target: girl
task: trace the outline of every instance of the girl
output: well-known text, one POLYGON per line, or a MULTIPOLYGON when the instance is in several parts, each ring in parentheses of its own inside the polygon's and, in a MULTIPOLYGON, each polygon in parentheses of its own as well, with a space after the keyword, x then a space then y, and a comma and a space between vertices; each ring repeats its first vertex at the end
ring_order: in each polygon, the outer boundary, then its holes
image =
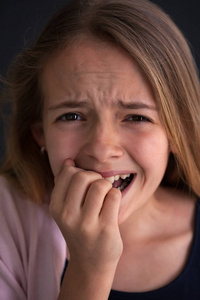
POLYGON ((1 299, 85 299, 89 300, 126 299, 199 299, 200 295, 199 279, 200 273, 199 243, 200 225, 200 208, 197 200, 200 195, 200 161, 199 157, 200 141, 200 97, 199 82, 194 62, 185 40, 170 18, 155 5, 145 0, 112 0, 82 1, 78 0, 65 7, 53 17, 34 45, 20 54, 8 73, 10 97, 13 111, 10 125, 6 156, 2 168, 1 187, 0 280, 1 299), (60 281, 66 260, 61 289, 60 281))

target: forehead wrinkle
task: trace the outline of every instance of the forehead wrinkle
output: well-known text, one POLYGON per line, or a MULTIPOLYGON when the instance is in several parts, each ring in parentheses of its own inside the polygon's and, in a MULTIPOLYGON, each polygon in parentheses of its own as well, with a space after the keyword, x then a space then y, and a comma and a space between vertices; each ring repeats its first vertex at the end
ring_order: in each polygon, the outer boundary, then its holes
POLYGON ((144 78, 141 83, 138 79, 133 76, 127 78, 127 74, 115 72, 104 72, 99 71, 95 72, 84 71, 82 72, 73 73, 71 77, 71 82, 74 87, 73 89, 79 90, 81 95, 83 92, 84 98, 94 98, 103 104, 105 100, 109 103, 105 103, 107 104, 112 102, 112 106, 119 99, 123 102, 132 102, 134 98, 140 97, 143 92, 146 82, 144 82, 144 78), (133 91, 130 91, 130 86, 134 86, 133 91), (118 81, 118 85, 116 90, 116 78, 118 81))
POLYGON ((74 77, 72 80, 71 91, 71 95, 74 94, 74 98, 76 98, 79 100, 87 99, 92 101, 93 100, 102 105, 105 103, 105 105, 107 105, 112 102, 115 101, 111 99, 116 99, 118 92, 116 89, 114 79, 112 83, 104 77, 102 72, 102 79, 104 82, 102 86, 102 81, 96 81, 95 78, 90 78, 86 79, 85 77, 80 77, 76 81, 74 77), (89 81, 88 85, 87 83, 88 79, 89 81))

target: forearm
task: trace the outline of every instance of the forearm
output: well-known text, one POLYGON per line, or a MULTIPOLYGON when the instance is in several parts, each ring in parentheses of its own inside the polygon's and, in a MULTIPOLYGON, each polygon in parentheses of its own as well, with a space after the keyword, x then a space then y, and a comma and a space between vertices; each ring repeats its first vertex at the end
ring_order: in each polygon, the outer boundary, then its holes
POLYGON ((111 289, 114 276, 115 272, 115 267, 109 270, 98 272, 81 272, 80 270, 76 270, 69 264, 64 277, 60 293, 58 300, 80 300, 78 299, 85 300, 107 300, 111 289))

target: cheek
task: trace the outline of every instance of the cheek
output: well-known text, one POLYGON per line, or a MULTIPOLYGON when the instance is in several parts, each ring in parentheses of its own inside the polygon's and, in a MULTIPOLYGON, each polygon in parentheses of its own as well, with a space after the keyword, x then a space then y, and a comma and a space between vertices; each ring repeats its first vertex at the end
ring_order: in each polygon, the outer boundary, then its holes
POLYGON ((60 171, 62 167, 64 162, 67 158, 72 158, 70 159, 74 160, 80 147, 80 139, 76 139, 75 137, 68 134, 65 135, 56 133, 54 134, 48 134, 47 132, 46 139, 46 149, 48 154, 49 160, 53 174, 54 174, 55 177, 60 171))
POLYGON ((142 135, 141 137, 137 137, 137 143, 130 143, 129 141, 129 152, 140 167, 147 172, 151 173, 156 170, 161 173, 165 172, 166 167, 167 165, 169 153, 169 144, 166 135, 162 134, 157 134, 153 133, 155 134, 150 134, 142 135))

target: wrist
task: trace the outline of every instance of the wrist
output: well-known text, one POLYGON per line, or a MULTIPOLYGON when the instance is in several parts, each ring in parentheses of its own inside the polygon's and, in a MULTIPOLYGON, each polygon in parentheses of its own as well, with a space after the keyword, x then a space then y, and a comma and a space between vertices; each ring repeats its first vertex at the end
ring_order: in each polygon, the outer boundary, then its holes
POLYGON ((77 300, 77 299, 88 300, 107 300, 111 289, 116 269, 116 266, 108 267, 95 270, 95 268, 91 269, 92 268, 86 268, 82 266, 80 268, 75 264, 70 261, 65 274, 63 281, 60 295, 58 299, 60 300, 64 299, 77 300))

